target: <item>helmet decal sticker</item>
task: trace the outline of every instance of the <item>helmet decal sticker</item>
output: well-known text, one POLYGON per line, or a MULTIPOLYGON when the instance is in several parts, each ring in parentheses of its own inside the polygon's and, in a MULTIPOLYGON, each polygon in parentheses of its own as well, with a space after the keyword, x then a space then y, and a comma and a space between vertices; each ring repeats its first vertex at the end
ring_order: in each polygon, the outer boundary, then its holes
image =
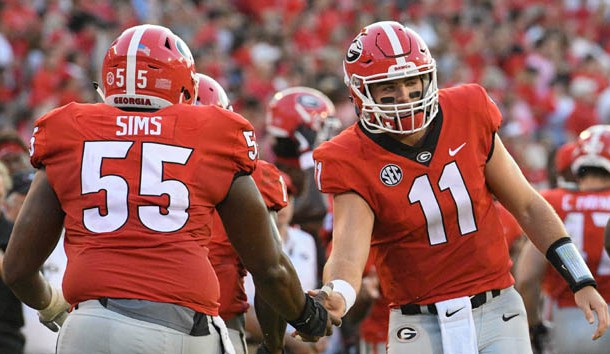
POLYGON ((189 62, 193 62, 194 60, 189 48, 188 47, 180 38, 176 37, 176 47, 180 54, 188 60, 189 62))
POLYGON ((305 94, 307 95, 302 95, 298 97, 297 96, 296 102, 307 108, 317 108, 322 106, 321 101, 316 97, 311 95, 305 94))
POLYGON ((352 42, 347 52, 346 57, 346 62, 351 63, 357 61, 360 57, 362 53, 363 46, 359 36, 352 42))
POLYGON ((106 76, 106 81, 109 86, 114 84, 114 75, 113 73, 109 71, 106 76))

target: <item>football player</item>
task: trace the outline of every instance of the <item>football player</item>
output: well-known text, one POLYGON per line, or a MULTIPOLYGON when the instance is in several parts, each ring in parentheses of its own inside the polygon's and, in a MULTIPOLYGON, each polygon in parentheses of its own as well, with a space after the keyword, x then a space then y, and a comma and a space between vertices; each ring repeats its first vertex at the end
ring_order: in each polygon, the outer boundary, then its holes
POLYGON ((216 80, 209 76, 201 73, 196 74, 198 81, 198 94, 196 102, 197 105, 211 105, 223 108, 232 111, 234 111, 226 92, 222 86, 216 80))
POLYGON ((557 187, 574 190, 578 188, 576 182, 575 183, 576 178, 573 173, 571 167, 571 163, 573 160, 573 155, 576 144, 575 142, 567 142, 559 147, 556 151, 554 157, 554 165, 557 187))
MULTIPOLYGON (((574 145, 571 161, 571 169, 576 178, 577 190, 559 188, 543 191, 542 195, 554 208, 570 233, 572 241, 585 260, 597 282, 597 289, 606 301, 610 301, 610 259, 604 248, 603 233, 607 222, 610 217, 610 133, 610 125, 598 125, 589 128, 582 132, 574 145)), ((610 337, 605 336, 595 341, 588 340, 591 325, 582 316, 568 285, 561 280, 561 275, 554 269, 548 267, 543 255, 528 242, 524 248, 517 267, 517 289, 522 293, 527 311, 534 344, 539 350, 543 349, 536 337, 540 333, 542 322, 540 307, 540 288, 551 302, 549 339, 555 353, 606 353, 610 347, 610 337)))
POLYGON ((335 135, 341 127, 340 122, 335 116, 335 107, 331 100, 323 93, 315 89, 307 87, 292 87, 280 91, 274 94, 267 107, 266 130, 273 138, 272 147, 275 157, 274 163, 283 171, 290 176, 297 189, 297 195, 295 200, 294 209, 293 223, 301 225, 303 229, 313 235, 317 234, 326 213, 326 208, 324 198, 315 186, 314 180, 312 151, 315 146, 335 135))
MULTIPOLYGON (((249 307, 248 301, 244 286, 244 278, 247 273, 238 255, 232 247, 222 222, 217 212, 213 215, 212 234, 209 245, 209 258, 219 281, 220 297, 219 315, 225 321, 230 339, 235 349, 236 354, 247 354, 245 324, 245 315, 249 307)), ((288 195, 285 182, 281 173, 274 165, 262 160, 258 160, 257 166, 252 175, 254 181, 261 194, 274 224, 277 212, 286 206, 288 195)), ((206 75, 198 73, 198 94, 196 104, 201 105, 212 105, 233 111, 232 107, 225 91, 217 81, 206 75)), ((268 335, 260 346, 269 353, 282 350, 284 322, 274 322, 283 328, 265 328, 264 332, 268 335), (276 333, 278 337, 271 337, 276 333)))
POLYGON ((31 162, 38 170, 15 225, 4 261, 5 281, 25 304, 39 311, 40 320, 54 330, 63 325, 58 341, 57 353, 114 352, 181 353, 204 353, 233 352, 224 324, 218 316, 219 284, 207 256, 214 210, 218 211, 231 242, 247 269, 252 273, 258 290, 268 303, 296 328, 317 338, 332 331, 332 323, 340 323, 319 304, 304 294, 294 270, 281 255, 265 205, 250 175, 257 161, 257 147, 252 125, 238 114, 213 106, 196 106, 197 88, 193 57, 183 40, 163 26, 142 25, 128 28, 112 43, 103 61, 104 103, 94 104, 71 103, 51 111, 36 121, 30 148, 31 162), (65 249, 68 260, 62 290, 52 288, 38 271, 58 240, 65 225, 65 249))
POLYGON ((496 133, 501 123, 500 111, 481 86, 471 84, 438 90, 436 63, 425 43, 417 33, 397 22, 385 21, 365 26, 352 42, 344 59, 345 78, 360 121, 328 142, 322 143, 314 152, 316 179, 321 192, 333 194, 334 216, 332 250, 324 270, 325 287, 315 296, 326 297, 325 306, 338 317, 344 315, 354 303, 369 250, 373 255, 381 286, 390 303, 388 353, 475 353, 481 350, 491 353, 531 353, 526 315, 522 300, 513 286, 508 249, 493 200, 494 195, 515 217, 536 246, 546 254, 553 266, 562 272, 587 320, 592 322, 596 311, 599 320, 593 338, 599 338, 609 326, 607 304, 596 290, 594 279, 555 212, 526 180, 496 133))

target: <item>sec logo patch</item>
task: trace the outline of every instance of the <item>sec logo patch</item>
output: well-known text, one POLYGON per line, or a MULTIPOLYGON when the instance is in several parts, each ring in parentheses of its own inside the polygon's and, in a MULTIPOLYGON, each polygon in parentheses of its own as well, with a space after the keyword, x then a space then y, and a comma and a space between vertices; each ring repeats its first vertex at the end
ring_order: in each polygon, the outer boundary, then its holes
POLYGON ((394 164, 388 164, 382 168, 380 174, 380 178, 383 184, 387 186, 395 186, 401 182, 403 177, 403 173, 400 167, 394 164))
POLYGON ((411 342, 415 341, 419 337, 419 333, 418 329, 414 326, 402 326, 404 327, 400 327, 397 331, 396 334, 398 341, 403 342, 411 342))

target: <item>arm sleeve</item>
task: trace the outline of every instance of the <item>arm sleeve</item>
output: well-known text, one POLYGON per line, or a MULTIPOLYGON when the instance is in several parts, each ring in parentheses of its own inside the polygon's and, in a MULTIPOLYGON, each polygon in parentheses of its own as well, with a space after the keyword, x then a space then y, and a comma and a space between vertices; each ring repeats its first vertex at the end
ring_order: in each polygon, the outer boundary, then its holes
POLYGON ((348 178, 349 165, 341 157, 340 153, 329 144, 325 143, 314 151, 315 174, 316 184, 317 188, 323 193, 334 194, 338 194, 354 190, 354 186, 347 184, 355 182, 355 177, 348 178))
POLYGON ((283 208, 287 205, 287 195, 286 186, 282 181, 279 169, 272 164, 259 159, 256 169, 252 175, 253 178, 263 198, 268 209, 277 211, 283 208))
POLYGON ((479 88, 483 97, 484 105, 486 109, 489 120, 490 128, 493 132, 497 132, 502 122, 502 115, 499 108, 483 87, 477 85, 479 88))
POLYGON ((30 162, 33 167, 38 169, 44 166, 44 161, 48 150, 47 141, 48 122, 47 115, 37 120, 34 125, 32 136, 30 140, 30 162))
POLYGON ((231 160, 233 161, 236 174, 252 174, 256 167, 258 159, 258 143, 257 143, 254 129, 250 122, 237 113, 222 110, 221 114, 224 117, 218 117, 219 123, 226 127, 218 127, 218 132, 226 132, 233 135, 232 139, 222 141, 232 141, 231 147, 229 152, 232 156, 231 160))

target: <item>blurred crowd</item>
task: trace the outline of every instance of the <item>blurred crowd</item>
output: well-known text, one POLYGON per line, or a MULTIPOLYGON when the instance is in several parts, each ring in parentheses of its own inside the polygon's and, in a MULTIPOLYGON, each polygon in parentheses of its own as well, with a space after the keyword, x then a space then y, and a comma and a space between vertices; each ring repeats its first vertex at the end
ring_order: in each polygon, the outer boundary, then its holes
MULTIPOLYGON (((396 20, 412 28, 422 36, 437 60, 439 88, 473 82, 483 85, 502 111, 504 120, 500 133, 504 142, 531 183, 538 188, 554 187, 553 162, 557 148, 576 139, 579 132, 594 124, 610 124, 610 0, 403 0, 389 1, 339 0, 67 0, 5 0, 0 3, 0 131, 13 132, 24 141, 29 141, 34 120, 50 110, 70 102, 99 102, 92 82, 100 82, 101 62, 111 40, 127 28, 142 23, 160 24, 168 27, 187 42, 195 57, 198 72, 212 76, 226 89, 234 110, 252 122, 261 143, 263 159, 273 160, 273 152, 266 138, 266 108, 274 93, 289 87, 305 86, 319 89, 335 103, 337 115, 344 127, 358 120, 343 81, 342 59, 355 33, 366 24, 381 20, 396 20)), ((15 150, 0 149, 2 156, 15 150)))
POLYGON ((226 88, 236 110, 252 121, 261 140, 265 134, 265 106, 274 92, 293 85, 315 87, 328 95, 336 104, 339 117, 346 126, 356 120, 344 86, 341 61, 352 37, 363 25, 382 19, 398 20, 420 33, 438 60, 439 86, 446 87, 465 82, 476 82, 483 85, 501 108, 504 116, 503 138, 530 181, 538 187, 547 187, 547 164, 556 148, 590 125, 610 122, 610 90, 607 85, 610 69, 610 2, 602 0, 469 0, 405 0, 372 2, 359 0, 231 0, 130 0, 5 0, 0 5, 0 122, 2 129, 16 129, 27 142, 31 133, 32 122, 44 112, 71 101, 93 102, 97 99, 91 81, 99 81, 100 62, 111 41, 124 29, 139 23, 155 23, 167 26, 187 41, 195 56, 198 71, 215 78, 226 88))

